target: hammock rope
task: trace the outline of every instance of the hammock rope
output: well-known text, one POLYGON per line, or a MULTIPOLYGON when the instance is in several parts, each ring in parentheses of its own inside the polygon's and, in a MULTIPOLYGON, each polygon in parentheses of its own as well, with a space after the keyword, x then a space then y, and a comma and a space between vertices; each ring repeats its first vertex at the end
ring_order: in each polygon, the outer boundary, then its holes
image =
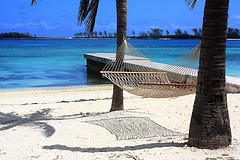
POLYGON ((140 52, 125 40, 122 44, 118 49, 116 53, 117 56, 113 57, 113 59, 108 62, 101 72, 102 76, 105 77, 118 86, 122 89, 132 94, 145 97, 158 98, 176 97, 191 94, 196 92, 197 72, 198 64, 198 60, 197 56, 200 49, 200 44, 191 50, 180 57, 169 65, 158 63, 153 62, 148 58, 147 58, 140 52))

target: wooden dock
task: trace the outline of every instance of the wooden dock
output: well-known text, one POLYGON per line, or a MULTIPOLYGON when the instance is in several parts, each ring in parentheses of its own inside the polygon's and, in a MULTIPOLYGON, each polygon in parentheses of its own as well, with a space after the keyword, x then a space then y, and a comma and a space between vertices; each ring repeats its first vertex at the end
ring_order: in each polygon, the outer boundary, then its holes
MULTIPOLYGON (((100 72, 107 63, 108 62, 115 59, 115 53, 86 53, 85 52, 84 57, 86 60, 87 72, 99 76, 97 77, 101 77, 101 76, 100 72)), ((238 77, 236 77, 226 76, 227 87, 227 92, 230 93, 240 93, 240 78, 238 77)), ((148 63, 144 63, 145 67, 148 67, 164 71, 168 71, 166 70, 162 70, 167 64, 152 62, 149 61, 148 63)), ((196 74, 194 75, 186 75, 186 77, 182 76, 183 77, 183 81, 186 81, 187 79, 188 78, 193 79, 190 77, 194 77, 198 76, 196 74)), ((140 63, 136 64, 136 61, 132 60, 127 62, 130 63, 134 65, 141 65, 140 63)), ((130 55, 128 58, 126 56, 125 58, 130 59, 131 59, 130 55)), ((180 74, 178 73, 173 73, 176 74, 180 74)))

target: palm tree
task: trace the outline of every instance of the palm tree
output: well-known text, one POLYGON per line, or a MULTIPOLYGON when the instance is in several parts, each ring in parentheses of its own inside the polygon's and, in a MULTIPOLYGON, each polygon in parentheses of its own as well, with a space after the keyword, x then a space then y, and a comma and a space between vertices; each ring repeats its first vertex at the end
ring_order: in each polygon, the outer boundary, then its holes
POLYGON ((96 36, 97 38, 98 34, 97 32, 93 32, 95 38, 96 36))
POLYGON ((105 29, 103 33, 104 37, 107 37, 107 31, 105 29))
MULTIPOLYGON (((98 8, 99 0, 91 0, 91 2, 88 0, 81 0, 80 3, 78 17, 78 21, 80 24, 85 23, 86 31, 86 32, 89 37, 93 31, 95 25, 95 21, 97 13, 98 8)), ((127 22, 127 0, 116 0, 117 18, 117 48, 121 47, 120 46, 123 42, 126 36, 127 22)), ((115 84, 113 87, 113 93, 111 109, 110 111, 123 110, 123 90, 117 86, 115 84)), ((122 60, 122 58, 118 58, 122 55, 121 53, 117 53, 116 58, 122 60)), ((32 0, 31 6, 32 5, 38 1, 36 0, 32 0)))
POLYGON ((102 37, 103 34, 100 30, 99 32, 99 36, 102 37))
MULTIPOLYGON (((81 0, 79 9, 78 20, 80 23, 85 22, 86 29, 89 34, 93 31, 95 23, 95 18, 96 18, 99 0, 92 0, 90 4, 89 5, 89 0, 81 0)), ((127 0, 116 0, 117 16, 117 47, 118 49, 123 42, 125 37, 126 37, 127 19, 127 0)), ((118 87, 119 86, 114 85, 113 88, 113 93, 111 110, 109 111, 123 110, 123 90, 118 87)), ((121 61, 122 59, 123 58, 119 58, 122 54, 117 52, 116 59, 121 61)), ((106 31, 104 31, 104 35, 106 36, 106 31)))
MULTIPOLYGON (((127 0, 116 0, 117 16, 117 48, 119 48, 123 42, 126 37, 127 25, 127 0)), ((122 110, 124 109, 123 102, 123 90, 116 85, 114 83, 113 90, 113 96, 111 109, 110 111, 122 110)), ((123 58, 119 58, 122 54, 117 52, 116 59, 121 59, 123 58)))
POLYGON ((133 37, 135 37, 135 31, 133 29, 132 32, 133 37))
POLYGON ((175 32, 175 35, 178 36, 182 36, 183 34, 182 30, 178 28, 175 32))
POLYGON ((170 32, 167 30, 166 31, 166 35, 168 36, 170 32))
MULTIPOLYGON (((188 143, 190 146, 194 146, 200 148, 216 149, 217 148, 225 147, 231 144, 231 133, 229 116, 228 112, 226 92, 225 85, 225 71, 226 49, 226 35, 228 16, 229 0, 206 0, 205 5, 203 23, 201 45, 197 89, 191 120, 189 132, 189 138, 188 143)), ((193 8, 197 0, 184 0, 193 8)))

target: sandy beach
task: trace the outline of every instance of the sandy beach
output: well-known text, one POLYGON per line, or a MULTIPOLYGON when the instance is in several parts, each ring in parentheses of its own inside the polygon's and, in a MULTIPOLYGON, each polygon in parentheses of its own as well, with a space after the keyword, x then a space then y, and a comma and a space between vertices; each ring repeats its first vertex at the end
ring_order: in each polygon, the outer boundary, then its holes
POLYGON ((240 159, 240 94, 228 94, 228 103, 233 139, 232 145, 226 148, 216 150, 198 149, 194 147, 187 147, 185 137, 187 137, 193 104, 195 95, 191 95, 175 98, 156 99, 139 97, 124 92, 124 97, 125 111, 108 112, 111 105, 112 85, 98 85, 96 86, 91 86, 72 88, 39 89, 35 90, 13 91, 1 91, 0 94, 0 160, 20 160, 24 159, 51 160, 120 160, 128 159, 137 160, 154 160, 158 159, 177 160, 182 159, 197 160, 201 160, 213 158, 218 159, 240 159))

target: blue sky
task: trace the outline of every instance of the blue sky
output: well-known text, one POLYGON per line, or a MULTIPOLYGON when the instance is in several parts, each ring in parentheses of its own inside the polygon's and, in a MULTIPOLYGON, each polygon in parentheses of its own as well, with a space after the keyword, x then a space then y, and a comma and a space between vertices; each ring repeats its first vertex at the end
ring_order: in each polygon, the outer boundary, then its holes
MULTIPOLYGON (((84 25, 80 27, 77 23, 77 14, 80 0, 44 0, 40 1, 33 7, 30 6, 31 0, 0 0, 1 4, 0 17, 0 33, 5 32, 20 32, 34 34, 38 36, 55 37, 73 37, 75 32, 84 31, 84 25)), ((191 28, 200 28, 202 25, 202 20, 205 0, 200 0, 193 11, 187 7, 184 0, 128 0, 128 25, 127 29, 128 35, 131 35, 133 29, 137 34, 140 32, 147 31, 151 28, 156 27, 163 29, 165 34, 166 29, 170 31, 170 34, 174 34, 174 31, 178 28, 188 31, 188 33, 192 34, 191 28)), ((101 31, 105 30, 108 32, 116 32, 116 7, 115 0, 100 0, 99 8, 96 21, 95 31, 101 31)), ((240 12, 239 8, 240 4, 240 0, 230 0, 229 16, 229 27, 240 28, 240 12)))

